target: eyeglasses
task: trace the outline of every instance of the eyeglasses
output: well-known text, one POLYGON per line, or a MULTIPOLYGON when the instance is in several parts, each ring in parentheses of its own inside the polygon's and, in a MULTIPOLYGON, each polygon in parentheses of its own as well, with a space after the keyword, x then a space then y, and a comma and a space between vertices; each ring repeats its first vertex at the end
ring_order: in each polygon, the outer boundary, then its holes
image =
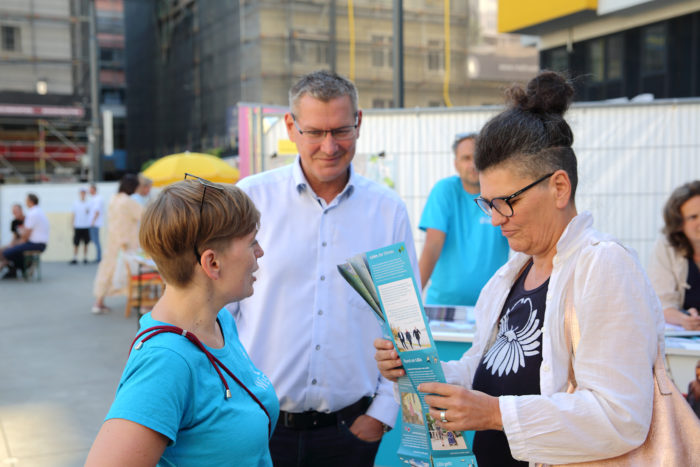
POLYGON ((202 216, 202 212, 204 200, 207 188, 212 188, 220 191, 224 191, 224 188, 205 179, 189 173, 185 173, 184 180, 193 179, 198 181, 203 187, 202 196, 200 201, 199 216, 199 220, 197 236, 195 237, 194 252, 196 258, 198 263, 201 264, 201 255, 198 250, 197 246, 197 242, 201 234, 202 216))
POLYGON ((501 215, 505 217, 509 217, 513 216, 513 207, 510 201, 541 182, 550 177, 554 174, 554 172, 546 175, 538 179, 532 183, 510 195, 505 197, 497 197, 489 201, 480 196, 474 200, 476 203, 483 212, 489 216, 492 216, 492 210, 496 210, 501 215))
POLYGON ((299 127, 294 114, 291 115, 295 126, 298 132, 303 136, 305 136, 310 143, 321 143, 329 132, 334 140, 339 141, 351 140, 355 135, 355 131, 357 128, 359 123, 358 114, 355 112, 355 121, 354 125, 341 127, 328 130, 303 130, 299 127))

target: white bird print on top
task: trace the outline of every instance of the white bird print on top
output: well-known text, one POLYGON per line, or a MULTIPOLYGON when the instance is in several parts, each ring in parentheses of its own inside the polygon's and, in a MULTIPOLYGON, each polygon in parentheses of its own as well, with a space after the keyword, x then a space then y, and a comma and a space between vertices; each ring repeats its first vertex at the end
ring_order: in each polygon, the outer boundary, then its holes
POLYGON ((506 311, 505 315, 500 321, 497 338, 493 345, 484 356, 484 361, 487 370, 490 369, 493 376, 497 371, 499 377, 510 372, 517 373, 518 369, 525 366, 525 356, 538 355, 540 343, 537 339, 542 334, 539 324, 540 320, 536 318, 538 310, 533 310, 530 298, 524 298, 519 300, 510 308, 506 311), (528 320, 523 329, 512 328, 509 323, 509 312, 519 306, 529 306, 530 312, 528 320))

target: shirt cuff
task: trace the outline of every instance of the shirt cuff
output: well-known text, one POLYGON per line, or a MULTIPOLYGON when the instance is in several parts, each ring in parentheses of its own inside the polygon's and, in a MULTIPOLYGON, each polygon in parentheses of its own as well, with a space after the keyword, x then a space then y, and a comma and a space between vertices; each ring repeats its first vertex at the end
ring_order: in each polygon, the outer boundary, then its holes
POLYGON ((521 453, 526 449, 525 438, 522 434, 522 427, 517 417, 516 396, 499 396, 499 408, 501 412, 501 418, 503 426, 503 430, 505 434, 512 453, 521 453))
POLYGON ((376 395, 366 413, 369 416, 393 428, 396 422, 399 406, 397 402, 393 400, 392 395, 376 395))

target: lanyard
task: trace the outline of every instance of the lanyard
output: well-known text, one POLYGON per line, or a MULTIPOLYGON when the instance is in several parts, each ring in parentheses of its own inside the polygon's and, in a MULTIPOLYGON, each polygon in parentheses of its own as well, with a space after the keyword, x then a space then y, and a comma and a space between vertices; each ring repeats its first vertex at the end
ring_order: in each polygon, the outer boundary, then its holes
POLYGON ((204 353, 218 374, 225 388, 225 400, 232 397, 228 384, 221 371, 222 368, 230 377, 234 379, 239 386, 245 390, 264 412, 268 419, 268 436, 271 437, 272 430, 271 427, 271 418, 265 406, 245 384, 236 377, 218 358, 211 354, 196 336, 196 335, 176 326, 167 325, 169 326, 154 326, 143 331, 136 336, 131 345, 129 355, 131 352, 131 348, 137 350, 141 349, 143 343, 155 336, 162 333, 170 333, 179 334, 189 340, 204 353), (135 345, 136 341, 142 336, 147 333, 151 333, 135 345))

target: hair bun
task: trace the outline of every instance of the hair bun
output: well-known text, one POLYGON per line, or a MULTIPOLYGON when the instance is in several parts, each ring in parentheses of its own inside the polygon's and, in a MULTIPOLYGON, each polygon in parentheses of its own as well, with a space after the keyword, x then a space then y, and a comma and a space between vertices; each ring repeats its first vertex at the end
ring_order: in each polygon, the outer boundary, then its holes
POLYGON ((563 115, 568 108, 573 98, 574 93, 574 89, 565 76, 559 73, 551 71, 543 71, 530 81, 525 91, 519 86, 515 86, 507 92, 508 98, 512 105, 522 110, 535 113, 563 115))

